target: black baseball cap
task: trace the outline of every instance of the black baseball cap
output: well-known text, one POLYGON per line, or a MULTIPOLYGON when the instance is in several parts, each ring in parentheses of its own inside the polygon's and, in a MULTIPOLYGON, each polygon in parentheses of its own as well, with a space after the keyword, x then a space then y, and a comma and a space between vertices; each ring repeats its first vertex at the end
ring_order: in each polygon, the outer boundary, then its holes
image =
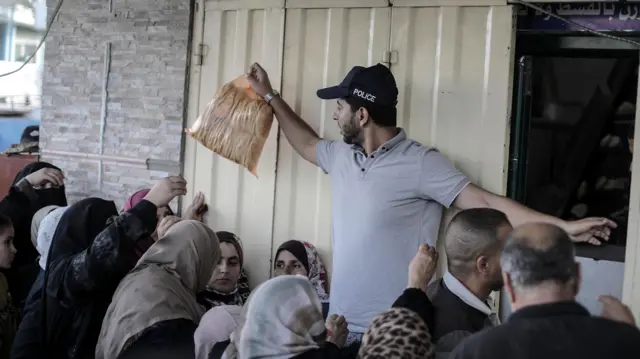
POLYGON ((323 100, 328 100, 352 97, 380 107, 395 108, 398 100, 398 88, 394 77, 390 70, 385 66, 380 64, 368 67, 357 66, 353 68, 339 85, 318 90, 316 95, 323 100))

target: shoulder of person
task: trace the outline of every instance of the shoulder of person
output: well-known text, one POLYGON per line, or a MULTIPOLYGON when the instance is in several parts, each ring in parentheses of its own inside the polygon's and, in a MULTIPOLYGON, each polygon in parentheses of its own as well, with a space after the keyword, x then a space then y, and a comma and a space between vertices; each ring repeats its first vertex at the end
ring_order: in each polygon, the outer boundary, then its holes
POLYGON ((441 283, 442 283, 442 279, 441 278, 439 279, 434 281, 428 285, 426 293, 429 299, 432 301, 439 295, 442 288, 441 283))
POLYGON ((452 352, 458 355, 452 356, 455 358, 462 358, 487 357, 495 351, 499 351, 505 346, 499 342, 507 342, 514 339, 508 335, 507 324, 492 328, 488 328, 476 333, 474 333, 461 340, 452 352))
POLYGON ((11 295, 9 289, 8 281, 3 273, 0 273, 0 311, 4 311, 11 303, 11 295))
POLYGON ((624 323, 601 317, 597 316, 593 316, 589 318, 599 327, 601 327, 603 332, 612 333, 614 337, 619 338, 629 338, 633 339, 637 343, 640 339, 640 329, 636 326, 630 324, 624 323))
POLYGON ((411 139, 407 139, 401 144, 404 148, 404 152, 414 155, 422 156, 426 156, 436 154, 442 154, 438 148, 434 146, 425 145, 417 141, 411 139))
POLYGON ((473 334, 472 332, 465 330, 456 330, 448 333, 444 335, 440 338, 436 340, 436 351, 439 353, 446 353, 451 352, 462 342, 473 334))

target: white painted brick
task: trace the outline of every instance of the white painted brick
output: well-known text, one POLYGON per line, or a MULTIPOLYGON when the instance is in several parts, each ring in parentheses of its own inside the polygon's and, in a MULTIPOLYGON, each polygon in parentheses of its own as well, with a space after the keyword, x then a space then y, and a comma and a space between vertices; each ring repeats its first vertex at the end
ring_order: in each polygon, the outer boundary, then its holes
MULTIPOLYGON (((104 142, 104 154, 143 159, 152 158, 179 161, 182 132, 189 18, 189 2, 182 0, 113 0, 114 13, 108 12, 108 0, 68 0, 62 8, 46 42, 43 87, 43 103, 41 127, 41 147, 45 150, 52 150, 98 154, 102 97, 104 42, 112 43, 111 66, 109 77, 107 117, 104 142)), ((99 196, 114 200, 120 207, 129 195, 138 189, 151 186, 153 182, 168 174, 123 166, 103 165, 103 183, 98 183, 99 164, 94 161, 71 158, 62 160, 56 157, 48 159, 66 172, 68 193, 72 202, 88 196, 99 196)), ((47 0, 50 13, 58 0, 47 0)))

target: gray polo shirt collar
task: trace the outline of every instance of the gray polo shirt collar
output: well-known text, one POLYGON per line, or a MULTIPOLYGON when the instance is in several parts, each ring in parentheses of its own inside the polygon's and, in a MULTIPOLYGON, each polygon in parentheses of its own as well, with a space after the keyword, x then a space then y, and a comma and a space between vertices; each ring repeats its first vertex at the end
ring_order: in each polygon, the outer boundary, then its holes
MULTIPOLYGON (((402 142, 407 139, 405 131, 401 128, 397 128, 398 134, 386 142, 381 146, 373 152, 375 153, 379 151, 386 152, 392 149, 396 146, 402 142)), ((351 146, 353 150, 364 154, 364 148, 359 145, 355 144, 351 146)))

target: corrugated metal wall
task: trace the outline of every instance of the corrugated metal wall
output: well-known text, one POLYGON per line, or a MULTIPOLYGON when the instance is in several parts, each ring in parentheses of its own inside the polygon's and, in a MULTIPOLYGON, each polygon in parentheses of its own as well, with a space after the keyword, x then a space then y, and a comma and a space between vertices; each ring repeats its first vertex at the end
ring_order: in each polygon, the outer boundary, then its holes
MULTIPOLYGON (((220 10, 220 3, 208 1, 203 42, 210 48, 201 70, 198 102, 201 108, 221 84, 242 73, 251 61, 259 61, 265 65, 276 87, 282 80, 281 92, 284 98, 322 137, 339 140, 339 131, 331 116, 335 104, 318 100, 314 92, 319 88, 339 83, 352 66, 377 64, 389 48, 397 53, 391 57, 391 68, 396 76, 400 90, 399 121, 412 138, 439 148, 477 183, 490 190, 503 194, 505 188, 508 126, 511 91, 512 53, 512 10, 510 6, 476 7, 388 7, 385 1, 376 2, 351 0, 347 2, 295 0, 287 3, 287 10, 220 10), (321 3, 331 3, 334 8, 319 8, 321 3)), ((243 238, 248 255, 247 262, 253 282, 262 281, 269 276, 269 257, 282 242, 292 238, 309 241, 317 245, 326 264, 331 267, 330 178, 297 155, 282 135, 277 147, 273 131, 258 171, 262 178, 256 180, 239 167, 219 158, 191 140, 187 140, 185 173, 192 193, 197 189, 206 191, 212 211, 208 222, 218 229, 233 229, 243 238)), ((258 3, 249 1, 236 1, 247 8, 258 3)), ((195 113, 190 109, 190 122, 195 121, 195 113)))
MULTIPOLYGON (((338 84, 353 65, 372 65, 380 62, 389 42, 390 7, 373 8, 291 9, 287 9, 287 19, 285 27, 285 48, 282 95, 298 114, 317 131, 321 137, 329 139, 341 139, 340 131, 332 117, 336 102, 320 101, 315 94, 317 89, 338 84)), ((331 193, 330 178, 317 167, 307 162, 295 153, 285 138, 281 135, 278 157, 274 230, 274 252, 282 242, 291 239, 305 240, 316 245, 329 271, 331 267, 331 193)))
POLYGON ((400 89, 399 108, 399 121, 413 139, 438 148, 443 152, 478 185, 498 193, 503 193, 505 187, 509 113, 511 97, 513 57, 512 50, 512 8, 507 6, 486 7, 393 8, 391 49, 398 51, 398 63, 391 65, 400 89))
MULTIPOLYGON (((243 168, 213 153, 190 138, 186 140, 185 155, 185 177, 189 183, 186 207, 190 201, 190 197, 198 191, 204 191, 210 210, 207 222, 213 229, 234 231, 242 240, 245 248, 245 261, 249 266, 251 283, 257 283, 268 279, 270 271, 269 256, 271 250, 277 144, 277 126, 274 125, 260 160, 258 170, 259 180, 243 168)), ((245 73, 250 64, 255 61, 260 62, 272 76, 273 86, 280 87, 280 79, 284 13, 284 8, 253 9, 244 2, 226 3, 206 2, 205 6, 203 40, 205 56, 200 71, 199 89, 190 89, 199 92, 197 103, 199 109, 189 116, 189 127, 195 122, 197 114, 211 99, 223 84, 245 73)))
MULTIPOLYGON (((511 102, 513 47, 513 25, 512 6, 477 7, 452 7, 394 7, 392 12, 391 49, 398 52, 398 60, 391 67, 399 86, 399 125, 406 129, 410 137, 426 145, 437 147, 442 152, 475 183, 488 190, 502 194, 506 192, 509 122, 511 102)), ((443 273, 447 263, 442 241, 438 241, 440 254, 439 274, 443 273)), ((447 223, 454 213, 450 210, 443 218, 443 223, 447 223)))

